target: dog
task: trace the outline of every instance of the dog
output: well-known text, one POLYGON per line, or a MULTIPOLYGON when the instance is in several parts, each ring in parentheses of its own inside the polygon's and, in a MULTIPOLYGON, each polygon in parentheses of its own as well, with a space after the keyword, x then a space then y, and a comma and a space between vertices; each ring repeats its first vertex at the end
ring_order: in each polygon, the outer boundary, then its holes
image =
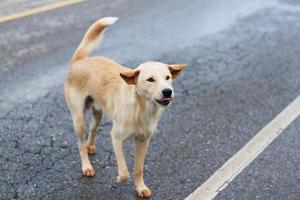
POLYGON ((78 145, 82 167, 82 171, 85 176, 94 176, 95 172, 89 159, 88 154, 96 154, 95 138, 98 126, 105 111, 108 114, 113 123, 112 129, 110 133, 118 167, 118 175, 116 179, 116 183, 122 183, 128 180, 129 174, 123 151, 123 141, 129 138, 133 139, 135 143, 135 156, 134 179, 137 193, 139 197, 146 198, 151 197, 152 193, 150 189, 145 185, 143 177, 144 160, 148 147, 150 139, 156 129, 158 121, 162 112, 170 103, 174 96, 172 82, 186 66, 185 64, 175 64, 169 65, 158 62, 146 62, 133 69, 127 68, 110 59, 103 57, 88 57, 88 54, 102 37, 104 30, 119 19, 115 17, 106 17, 98 20, 88 29, 72 58, 71 65, 64 87, 65 99, 71 114, 75 131, 78 137, 78 145), (85 144, 85 111, 90 108, 92 111, 93 115, 88 138, 85 144))

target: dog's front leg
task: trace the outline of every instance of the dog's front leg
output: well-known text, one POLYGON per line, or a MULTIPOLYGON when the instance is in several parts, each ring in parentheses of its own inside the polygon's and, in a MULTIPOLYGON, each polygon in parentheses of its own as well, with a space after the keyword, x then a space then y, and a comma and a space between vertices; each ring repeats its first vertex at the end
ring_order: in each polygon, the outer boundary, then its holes
POLYGON ((152 193, 150 189, 145 185, 143 175, 144 164, 145 156, 146 155, 149 143, 149 140, 143 141, 136 139, 135 140, 135 167, 134 172, 135 178, 134 176, 135 181, 136 189, 139 197, 146 198, 147 198, 151 197, 152 193))
POLYGON ((127 181, 129 176, 129 174, 125 158, 123 150, 123 141, 122 139, 117 137, 115 132, 112 129, 111 134, 112 142, 117 162, 118 168, 118 173, 117 180, 116 178, 117 183, 122 183, 127 181))

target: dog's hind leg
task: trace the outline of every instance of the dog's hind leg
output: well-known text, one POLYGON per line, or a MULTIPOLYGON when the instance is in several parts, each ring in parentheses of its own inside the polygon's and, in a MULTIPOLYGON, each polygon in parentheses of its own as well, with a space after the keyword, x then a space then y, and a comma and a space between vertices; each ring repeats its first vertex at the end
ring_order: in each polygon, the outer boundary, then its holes
POLYGON ((89 160, 87 150, 84 144, 85 124, 85 97, 76 91, 71 89, 67 89, 65 92, 66 101, 70 110, 72 116, 74 128, 76 133, 78 137, 78 145, 82 166, 82 170, 84 175, 87 176, 94 176, 95 172, 89 160))
POLYGON ((93 106, 92 110, 93 114, 93 117, 90 128, 89 135, 86 147, 89 154, 95 154, 96 152, 96 148, 95 143, 94 141, 97 133, 98 127, 103 115, 103 111, 101 110, 96 110, 93 106))

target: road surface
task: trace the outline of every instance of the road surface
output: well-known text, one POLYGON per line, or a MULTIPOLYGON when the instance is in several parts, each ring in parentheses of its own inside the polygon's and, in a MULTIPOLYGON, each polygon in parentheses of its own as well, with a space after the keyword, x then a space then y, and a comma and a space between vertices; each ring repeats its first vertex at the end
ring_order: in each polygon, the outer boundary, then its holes
MULTIPOLYGON (((97 154, 90 158, 96 171, 96 177, 88 178, 82 176, 79 156, 71 120, 63 95, 63 83, 68 70, 70 59, 87 28, 96 20, 104 16, 116 16, 121 19, 107 31, 101 46, 92 55, 104 55, 132 68, 147 60, 155 60, 167 63, 187 63, 188 67, 175 82, 176 99, 162 116, 157 132, 152 139, 145 167, 145 181, 154 193, 153 200, 184 199, 203 183, 267 124, 300 94, 300 3, 291 0, 273 1, 251 1, 231 0, 226 2, 203 0, 187 2, 178 0, 168 1, 90 0, 0 24, 0 199, 121 199, 137 199, 132 179, 120 186, 114 182, 117 173, 116 162, 113 152, 109 134, 111 123, 106 116, 96 140, 97 154)), ((300 122, 298 118, 223 190, 216 196, 216 200, 247 199, 276 199, 298 200, 300 195, 300 122)), ((1 16, 19 11, 16 5, 6 4, 0 2, 1 16), (9 7, 9 13, 2 10, 9 7)), ((129 169, 133 169, 133 146, 129 140, 125 147, 129 169)), ((24 10, 43 5, 40 1, 32 1, 32 5, 24 6, 24 10)), ((44 4, 56 2, 44 0, 44 4)))

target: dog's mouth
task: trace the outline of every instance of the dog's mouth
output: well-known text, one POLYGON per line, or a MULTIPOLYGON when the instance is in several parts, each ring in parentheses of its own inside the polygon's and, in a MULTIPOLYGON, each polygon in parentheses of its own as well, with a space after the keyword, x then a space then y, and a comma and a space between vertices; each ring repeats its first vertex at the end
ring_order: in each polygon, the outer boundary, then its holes
POLYGON ((157 103, 163 106, 165 106, 169 105, 172 100, 172 98, 163 98, 159 100, 156 100, 157 103))

